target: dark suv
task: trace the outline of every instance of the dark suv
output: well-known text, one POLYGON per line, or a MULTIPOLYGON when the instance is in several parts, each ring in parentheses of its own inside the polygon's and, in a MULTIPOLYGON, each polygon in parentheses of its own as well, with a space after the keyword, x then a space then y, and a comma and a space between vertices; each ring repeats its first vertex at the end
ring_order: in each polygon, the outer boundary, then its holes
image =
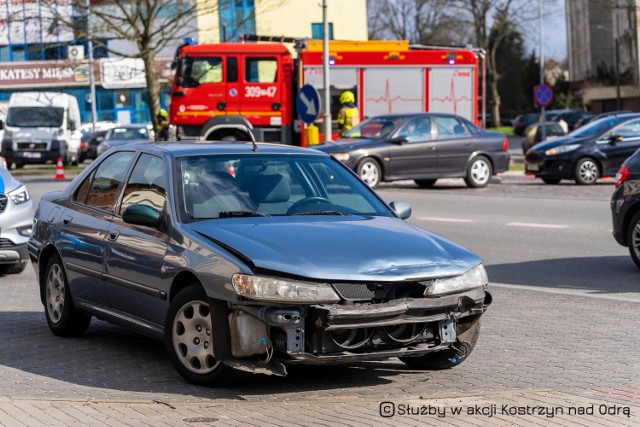
POLYGON ((613 226, 613 233, 614 237, 618 243, 629 248, 630 256, 640 269, 640 150, 638 150, 622 164, 618 172, 616 186, 612 196, 611 203, 613 226))

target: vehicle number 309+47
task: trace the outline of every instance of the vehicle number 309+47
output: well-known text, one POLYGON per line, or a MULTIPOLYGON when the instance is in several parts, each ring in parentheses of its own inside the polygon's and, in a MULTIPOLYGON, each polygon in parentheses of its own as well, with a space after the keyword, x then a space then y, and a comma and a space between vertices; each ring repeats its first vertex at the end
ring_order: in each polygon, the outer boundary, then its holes
POLYGON ((276 95, 277 87, 275 86, 266 87, 266 88, 258 86, 245 86, 245 97, 251 98, 266 97, 272 98, 276 95))

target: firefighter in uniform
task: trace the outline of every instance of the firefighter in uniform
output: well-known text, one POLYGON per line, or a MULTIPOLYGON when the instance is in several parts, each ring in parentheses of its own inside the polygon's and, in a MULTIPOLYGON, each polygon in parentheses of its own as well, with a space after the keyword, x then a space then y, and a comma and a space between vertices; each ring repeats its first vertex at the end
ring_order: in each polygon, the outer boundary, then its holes
POLYGON ((169 117, 168 113, 165 109, 161 109, 157 115, 157 121, 158 123, 156 128, 155 137, 156 141, 167 141, 169 138, 169 117))
POLYGON ((342 106, 338 113, 338 117, 337 118, 339 130, 341 136, 360 123, 359 111, 355 104, 355 97, 352 91, 344 91, 340 97, 340 102, 342 106))

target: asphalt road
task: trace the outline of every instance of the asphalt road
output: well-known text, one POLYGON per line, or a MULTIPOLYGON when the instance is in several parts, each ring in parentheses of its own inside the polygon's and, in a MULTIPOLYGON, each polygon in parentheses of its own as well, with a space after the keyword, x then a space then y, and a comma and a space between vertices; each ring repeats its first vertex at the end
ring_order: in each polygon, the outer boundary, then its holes
MULTIPOLYGON (((486 261, 494 301, 483 319, 483 329, 475 352, 461 365, 449 371, 423 372, 410 370, 397 360, 338 367, 292 367, 287 378, 256 376, 230 390, 198 387, 185 383, 171 367, 162 344, 95 319, 84 338, 62 339, 49 333, 35 287, 35 278, 31 267, 19 275, 0 278, 0 425, 168 425, 276 425, 280 426, 301 425, 577 425, 628 426, 640 424, 640 343, 636 338, 640 317, 640 273, 625 250, 612 240, 608 202, 613 186, 610 180, 586 188, 568 184, 549 186, 531 178, 510 174, 494 179, 487 189, 467 189, 461 180, 441 180, 431 189, 419 189, 409 181, 383 185, 378 192, 387 200, 406 200, 414 206, 410 222, 448 237, 480 254, 486 261)), ((65 184, 48 178, 23 178, 34 198, 65 184)))

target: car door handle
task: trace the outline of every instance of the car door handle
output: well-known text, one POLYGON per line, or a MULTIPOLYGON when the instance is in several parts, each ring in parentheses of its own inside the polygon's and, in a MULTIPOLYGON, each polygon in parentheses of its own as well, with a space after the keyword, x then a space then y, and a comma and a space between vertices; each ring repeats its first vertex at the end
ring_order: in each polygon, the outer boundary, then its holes
POLYGON ((67 217, 63 218, 62 223, 64 226, 68 226, 72 221, 73 218, 70 216, 65 216, 67 217))
POLYGON ((107 239, 109 241, 116 241, 120 233, 118 232, 110 232, 109 234, 108 232, 107 239))

